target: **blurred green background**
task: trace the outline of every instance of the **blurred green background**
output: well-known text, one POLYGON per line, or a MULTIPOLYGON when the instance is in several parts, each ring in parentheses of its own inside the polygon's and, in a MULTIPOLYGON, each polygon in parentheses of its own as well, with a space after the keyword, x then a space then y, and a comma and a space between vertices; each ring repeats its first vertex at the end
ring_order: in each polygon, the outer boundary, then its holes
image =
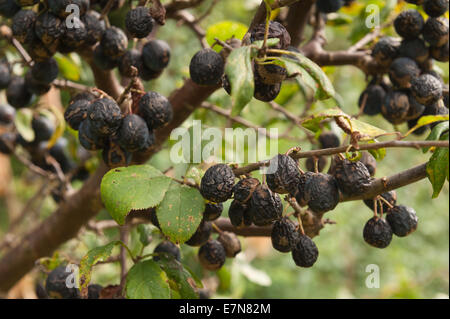
MULTIPOLYGON (((343 203, 325 216, 335 221, 337 225, 327 225, 314 240, 319 248, 319 258, 314 267, 307 269, 296 267, 289 254, 281 254, 272 249, 270 240, 266 238, 242 238, 243 252, 234 260, 228 260, 224 268, 216 276, 212 273, 201 271, 196 260, 196 249, 182 245, 183 261, 215 291, 211 297, 241 298, 449 298, 449 190, 447 182, 438 199, 431 200, 432 189, 427 179, 398 190, 398 203, 413 207, 419 218, 418 230, 406 238, 395 237, 389 247, 381 250, 367 246, 362 237, 362 228, 373 213, 361 202, 343 203), (365 268, 371 264, 378 265, 380 272, 380 288, 371 289, 366 287, 365 282, 368 275, 365 268)), ((189 76, 189 60, 200 48, 200 44, 189 28, 179 26, 172 20, 168 20, 165 26, 158 29, 156 37, 167 41, 172 49, 172 57, 168 68, 158 80, 146 83, 146 88, 167 95, 182 84, 183 79, 189 76)), ((373 3, 380 6, 384 21, 390 14, 394 15, 407 6, 402 2, 396 5, 396 1, 357 1, 354 5, 330 16, 326 31, 328 42, 326 50, 346 49, 369 31, 363 25, 366 4, 373 3)), ((324 68, 342 99, 342 109, 350 115, 358 112, 357 101, 366 84, 365 75, 353 66, 324 68)), ((206 29, 215 23, 225 20, 230 20, 248 25, 259 1, 228 0, 219 2, 210 15, 200 23, 206 29)), ((389 149, 386 158, 378 163, 376 177, 388 176, 427 161, 430 155, 411 149, 389 149)), ((244 110, 241 116, 261 127, 278 127, 282 133, 291 123, 262 102, 252 101, 244 110)), ((116 230, 106 231, 106 238, 99 237, 90 232, 84 232, 80 235, 81 241, 72 240, 59 249, 59 257, 77 261, 91 248, 108 242, 117 236, 116 230)), ((306 103, 295 84, 287 82, 277 102, 296 115, 301 114, 306 103)), ((21 178, 28 174, 19 163, 13 161, 14 177, 13 188, 22 203, 36 192, 38 185, 30 185, 29 180, 21 178)), ((94 281, 103 284, 113 284, 118 282, 119 269, 117 263, 95 267, 94 281)), ((190 119, 201 119, 206 126, 225 127, 230 125, 227 119, 199 109, 190 119)), ((231 108, 231 100, 224 90, 218 90, 209 100, 222 108, 231 108)), ((150 160, 151 164, 162 170, 170 167, 167 148, 150 160)), ((380 116, 371 117, 363 116, 362 120, 392 132, 394 128, 380 116)), ((311 144, 284 139, 279 141, 279 151, 284 152, 292 146, 300 146, 304 149, 311 149, 311 144)), ((38 213, 41 220, 47 217, 57 206, 49 196, 38 213)), ((4 231, 8 225, 6 207, 0 199, 0 231, 4 231)), ((83 63, 80 81, 92 85, 92 73, 83 63)), ((335 106, 332 100, 313 104, 313 111, 335 106)), ((437 64, 436 67, 448 84, 448 64, 437 64)), ((192 12, 198 17, 207 9, 211 1, 207 2, 192 12)), ((290 137, 304 138, 304 132, 295 128, 289 133, 290 137)), ((133 232, 133 249, 139 250, 137 234, 133 232)), ((151 251, 158 241, 159 236, 155 231, 154 242, 146 250, 151 251)), ((186 167, 177 167, 176 174, 184 175, 186 167)), ((425 139, 427 132, 420 136, 411 136, 407 139, 425 139)), ((398 130, 406 133, 407 125, 399 125, 398 130)), ((108 218, 107 212, 102 212, 98 219, 108 218)), ((121 13, 117 13, 116 23, 121 21, 121 13)), ((384 34, 393 34, 392 29, 386 29, 384 34)), ((75 138, 68 133, 70 140, 75 143, 75 138)))

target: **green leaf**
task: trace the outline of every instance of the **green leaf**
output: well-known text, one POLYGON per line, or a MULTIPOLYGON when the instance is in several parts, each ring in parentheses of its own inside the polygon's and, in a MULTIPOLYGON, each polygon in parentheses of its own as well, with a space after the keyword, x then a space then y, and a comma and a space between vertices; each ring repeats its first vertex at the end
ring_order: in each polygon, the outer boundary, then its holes
POLYGON ((432 185, 433 189, 433 193, 432 198, 437 198, 442 188, 449 173, 449 148, 437 148, 434 152, 426 166, 426 170, 428 178, 432 185))
POLYGON ((161 226, 162 231, 173 243, 183 243, 189 239, 194 234, 202 219, 205 206, 204 200, 200 193, 197 189, 174 182, 172 182, 161 203, 156 209, 157 218, 161 226))
POLYGON ((294 52, 287 52, 294 57, 290 58, 288 57, 277 57, 276 59, 282 63, 283 63, 288 72, 289 75, 298 74, 302 75, 306 72, 313 78, 316 83, 317 90, 316 93, 316 98, 320 100, 327 99, 335 95, 335 91, 333 86, 328 78, 322 69, 315 63, 300 53, 294 52))
POLYGON ((449 119, 449 115, 430 115, 426 116, 422 116, 418 121, 416 125, 412 128, 404 135, 405 137, 407 136, 417 129, 423 126, 434 123, 435 122, 444 121, 448 121, 449 119))
POLYGON ((90 282, 91 276, 92 267, 99 262, 107 260, 111 256, 112 250, 115 246, 123 244, 121 241, 114 241, 106 245, 98 247, 92 249, 81 259, 80 264, 79 272, 80 278, 80 290, 88 286, 90 282))
MULTIPOLYGON (((430 141, 434 140, 438 140, 444 132, 449 130, 449 121, 445 121, 436 125, 432 130, 426 139, 426 140, 430 141)), ((429 148, 430 147, 424 147, 423 149, 422 147, 423 153, 424 153, 428 152, 429 148)))
MULTIPOLYGON (((233 37, 241 40, 247 32, 248 27, 245 25, 239 22, 228 20, 224 21, 221 21, 210 26, 208 28, 206 31, 206 40, 210 46, 215 42, 215 38, 218 38, 220 40, 225 41, 233 37)), ((213 48, 218 52, 223 48, 219 44, 213 48)))
POLYGON ((251 60, 253 52, 252 46, 243 46, 232 51, 227 60, 225 71, 231 85, 231 94, 233 101, 232 115, 234 116, 239 115, 243 108, 250 102, 253 97, 254 91, 254 80, 251 60))
POLYGON ((180 298, 185 299, 198 299, 198 295, 197 291, 199 287, 197 285, 195 280, 187 270, 183 266, 181 263, 171 256, 162 253, 159 257, 158 263, 164 272, 167 274, 168 278, 174 282, 174 285, 171 285, 171 288, 175 290, 179 293, 180 298))
POLYGON ((61 54, 56 54, 54 57, 58 64, 59 69, 62 76, 67 79, 72 81, 76 81, 80 80, 80 66, 78 65, 73 61, 65 56, 61 54))
POLYGON ((110 170, 103 178, 101 184, 101 196, 106 208, 113 218, 118 224, 123 225, 126 217, 131 210, 141 210, 156 206, 162 201, 171 181, 169 177, 165 176, 159 171, 153 167, 148 165, 137 165, 135 166, 123 167, 110 170))
POLYGON ((130 299, 170 299, 170 288, 168 282, 168 278, 165 272, 161 270, 158 264, 152 260, 145 260, 134 265, 128 272, 126 282, 126 296, 130 299))
POLYGON ((14 123, 16 128, 19 133, 27 142, 31 142, 34 140, 35 136, 34 130, 32 128, 31 124, 33 116, 33 114, 32 110, 28 108, 24 108, 17 111, 14 119, 14 123))
POLYGON ((358 120, 353 118, 345 113, 339 108, 333 108, 325 111, 321 111, 317 113, 310 116, 302 121, 302 126, 314 132, 318 132, 321 128, 319 123, 328 118, 337 118, 342 117, 348 122, 349 128, 352 133, 359 133, 359 140, 364 141, 369 141, 375 138, 386 134, 387 132, 379 128, 358 120))
MULTIPOLYGON (((279 42, 279 38, 268 38, 266 44, 269 47, 275 46, 279 42)), ((257 48, 262 48, 264 41, 265 40, 260 40, 253 42, 252 45, 259 47, 257 48)))
POLYGON ((142 244, 144 247, 150 244, 150 237, 152 233, 152 230, 150 226, 148 225, 143 224, 139 224, 137 227, 137 229, 139 236, 139 240, 142 244))

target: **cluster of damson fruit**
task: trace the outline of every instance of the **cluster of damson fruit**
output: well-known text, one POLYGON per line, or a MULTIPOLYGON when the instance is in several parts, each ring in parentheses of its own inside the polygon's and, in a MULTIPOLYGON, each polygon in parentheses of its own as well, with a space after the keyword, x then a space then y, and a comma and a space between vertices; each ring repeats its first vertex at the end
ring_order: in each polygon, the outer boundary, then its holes
MULTIPOLYGON (((433 70, 433 60, 444 62, 449 62, 449 21, 443 16, 449 9, 449 0, 408 0, 408 2, 420 5, 428 16, 426 22, 419 11, 412 9, 401 12, 394 21, 394 27, 397 33, 402 39, 391 37, 383 37, 373 46, 372 55, 384 73, 389 73, 389 80, 381 75, 374 77, 360 96, 359 105, 367 115, 375 115, 381 113, 386 120, 395 125, 407 122, 409 128, 414 127, 421 116, 430 115, 448 115, 449 99, 448 87, 437 72, 433 70)), ((413 132, 420 135, 428 128, 425 126, 413 132)))
POLYGON ((318 10, 322 13, 331 13, 339 11, 343 6, 349 6, 356 0, 317 0, 316 5, 318 10))
POLYGON ((121 110, 116 101, 108 97, 97 97, 89 92, 84 92, 77 95, 72 99, 64 114, 66 121, 74 130, 78 130, 78 138, 81 145, 90 152, 102 149, 103 161, 111 168, 130 165, 133 153, 147 151, 155 144, 154 130, 163 127, 171 121, 173 114, 172 106, 167 98, 156 92, 150 91, 140 97, 137 109, 135 113, 122 114, 121 110))

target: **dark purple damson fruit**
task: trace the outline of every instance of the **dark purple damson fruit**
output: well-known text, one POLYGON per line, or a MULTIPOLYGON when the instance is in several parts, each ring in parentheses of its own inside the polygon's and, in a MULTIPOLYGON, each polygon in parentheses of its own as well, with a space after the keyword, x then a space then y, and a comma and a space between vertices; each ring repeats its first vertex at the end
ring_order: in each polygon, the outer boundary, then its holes
MULTIPOLYGON (((281 23, 274 21, 270 21, 268 33, 268 38, 278 38, 279 42, 272 48, 286 50, 289 46, 291 41, 291 37, 286 29, 281 23)), ((264 39, 266 24, 265 23, 261 23, 252 30, 250 35, 250 39, 252 43, 256 41, 264 39)))
POLYGON ((124 32, 120 28, 114 27, 110 27, 105 30, 101 39, 100 45, 104 54, 112 59, 116 59, 125 54, 128 46, 128 40, 124 32))
POLYGON ((145 44, 142 50, 142 54, 144 63, 149 69, 155 72, 161 71, 166 68, 170 60, 171 52, 169 45, 165 41, 159 40, 151 40, 145 44))
POLYGON ((122 123, 122 116, 120 108, 114 100, 107 98, 101 98, 93 101, 88 111, 88 117, 92 125, 92 129, 100 135, 108 136, 114 133, 118 130, 122 123))
POLYGON ((338 136, 334 133, 329 131, 328 132, 324 132, 320 134, 319 138, 319 142, 320 144, 322 149, 331 148, 335 148, 340 146, 340 140, 338 136))
POLYGON ((61 20, 56 16, 48 12, 44 12, 37 17, 35 24, 35 32, 44 45, 48 45, 53 44, 59 40, 63 36, 65 28, 64 27, 65 22, 61 20))
POLYGON ((425 41, 433 47, 439 47, 445 45, 449 40, 449 24, 448 19, 444 18, 429 18, 426 22, 422 33, 425 41))
POLYGON ((14 1, 16 0, 0 0, 0 16, 3 16, 7 18, 11 18, 22 8, 14 1))
POLYGON ((226 257, 230 258, 234 258, 237 254, 241 252, 241 244, 236 234, 229 232, 223 231, 223 232, 219 234, 219 236, 217 240, 222 244, 224 248, 226 253, 226 257))
POLYGON ((6 91, 6 95, 8 103, 16 109, 26 107, 31 101, 32 97, 32 93, 28 89, 25 82, 25 78, 16 76, 11 79, 11 80, 6 91))
POLYGON ((224 164, 217 164, 208 168, 201 180, 200 191, 203 197, 208 200, 217 203, 224 202, 232 197, 235 176, 232 169, 228 165, 224 164))
POLYGON ((100 299, 101 292, 103 288, 101 285, 95 284, 90 284, 88 287, 88 299, 100 299))
POLYGON ((86 27, 84 23, 78 18, 74 17, 74 22, 72 22, 78 26, 76 27, 69 27, 65 25, 64 35, 65 36, 61 37, 58 49, 61 53, 68 53, 73 52, 80 48, 84 45, 88 35, 86 27))
POLYGON ((264 226, 272 224, 276 220, 280 219, 282 216, 283 206, 280 198, 278 194, 271 191, 267 185, 259 185, 255 190, 252 196, 251 203, 252 210, 253 216, 253 223, 258 226, 264 226))
POLYGON ((20 42, 24 44, 30 44, 36 36, 35 33, 34 28, 37 16, 35 12, 31 10, 21 10, 15 14, 12 20, 11 29, 14 37, 20 42))
POLYGON ((147 123, 149 129, 155 129, 160 128, 168 124, 172 119, 173 115, 173 111, 172 106, 168 99, 160 94, 159 93, 150 91, 145 94, 139 101, 139 113, 147 123))
POLYGON ((320 173, 313 173, 307 180, 304 187, 304 193, 303 198, 313 212, 320 214, 327 212, 334 209, 339 202, 339 192, 338 185, 335 178, 331 175, 320 173))
POLYGON ((126 28, 129 33, 135 38, 144 38, 149 35, 153 28, 154 21, 152 17, 148 8, 142 6, 138 6, 127 13, 125 21, 126 28))
POLYGON ((359 195, 365 192, 371 183, 371 179, 369 171, 363 163, 359 161, 351 161, 347 159, 342 160, 342 159, 336 157, 336 164, 334 176, 335 176, 338 186, 342 193, 351 196, 359 195))
POLYGON ((313 266, 317 260, 319 253, 318 249, 314 242, 313 242, 311 238, 306 235, 299 235, 296 243, 292 250, 292 257, 294 261, 297 266, 307 268, 313 266))
POLYGON ((250 226, 253 222, 253 213, 250 202, 246 203, 242 203, 237 200, 233 200, 230 205, 228 212, 228 216, 232 225, 238 228, 246 226, 250 226))
POLYGON ((11 68, 9 64, 6 60, 0 60, 0 90, 7 88, 11 80, 11 68))
POLYGON ((226 252, 224 247, 219 241, 211 239, 203 245, 200 248, 198 252, 198 257, 201 265, 206 269, 212 271, 216 271, 220 269, 224 265, 226 258, 226 252))
POLYGON ((101 46, 99 44, 94 50, 94 61, 96 65, 97 66, 101 69, 106 70, 111 70, 118 66, 120 59, 111 57, 106 55, 105 54, 101 46))
POLYGON ((400 56, 410 58, 420 64, 424 63, 428 60, 429 56, 429 49, 423 40, 419 38, 413 39, 406 39, 402 41, 400 46, 399 51, 400 56))
MULTIPOLYGON (((391 190, 393 191, 386 192, 380 195, 381 196, 388 202, 393 206, 395 206, 396 205, 397 197, 395 190, 391 190)), ((382 209, 384 213, 387 213, 390 209, 390 208, 383 200, 379 200, 378 202, 377 200, 377 212, 380 213, 382 209)), ((364 201, 365 205, 371 209, 373 212, 374 210, 374 200, 372 199, 365 199, 364 201)))
POLYGON ((81 122, 87 118, 87 114, 91 104, 90 100, 81 98, 74 101, 70 103, 66 110, 65 109, 64 117, 66 121, 73 130, 78 130, 81 122))
POLYGON ((409 106, 408 113, 406 117, 406 120, 410 120, 419 118, 423 113, 426 107, 426 106, 418 102, 411 92, 408 94, 409 100, 409 106))
POLYGON ((278 95, 280 93, 281 87, 281 83, 276 84, 272 85, 263 83, 261 79, 257 75, 257 73, 255 73, 254 84, 255 84, 254 93, 254 98, 261 101, 265 102, 269 102, 274 100, 278 95))
POLYGON ((318 10, 323 13, 328 13, 337 12, 344 4, 343 0, 319 0, 316 2, 317 8, 318 10))
MULTIPOLYGON (((72 272, 68 271, 67 273, 65 266, 59 266, 50 272, 46 280, 45 288, 47 293, 50 298, 59 299, 79 299, 80 297, 79 289, 75 287, 69 289, 66 282, 69 275, 72 275, 72 272)), ((74 277, 74 284, 76 279, 74 277)))
POLYGON ((370 245, 377 248, 386 248, 390 243, 392 239, 393 233, 391 227, 384 219, 376 217, 372 217, 372 218, 368 220, 364 227, 363 232, 363 237, 366 242, 370 245))
POLYGON ((378 64, 384 67, 389 67, 393 60, 398 56, 398 52, 400 45, 400 41, 398 38, 390 37, 383 37, 375 44, 372 50, 372 55, 378 64))
POLYGON ((184 243, 190 246, 200 246, 206 243, 210 237, 212 232, 212 226, 210 222, 206 222, 202 221, 196 231, 187 242, 184 243))
POLYGON ((394 234, 399 237, 404 237, 415 231, 417 228, 418 222, 418 218, 414 209, 412 208, 400 205, 401 206, 396 206, 390 210, 386 217, 386 221, 388 222, 391 227, 394 234))
POLYGON ((55 124, 48 118, 44 116, 34 116, 31 123, 32 128, 35 134, 34 142, 37 143, 44 141, 48 141, 52 136, 55 130, 55 124))
POLYGON ((295 193, 300 177, 300 172, 298 168, 297 163, 293 158, 288 155, 279 154, 270 160, 270 164, 266 174, 266 178, 267 184, 272 191, 283 194, 288 193, 295 193))
POLYGON ((297 186, 297 192, 294 194, 297 202, 298 202, 299 205, 303 206, 307 204, 307 203, 304 196, 305 194, 305 188, 306 182, 315 174, 312 172, 306 172, 303 174, 301 174, 299 182, 297 186))
POLYGON ((397 33, 402 37, 406 39, 412 39, 418 37, 422 31, 424 24, 424 20, 421 14, 417 10, 409 9, 411 10, 406 10, 402 12, 398 15, 394 21, 394 27, 397 33))
POLYGON ((192 58, 189 66, 190 74, 191 79, 197 84, 202 85, 217 85, 221 83, 225 64, 224 60, 220 54, 209 48, 205 48, 196 53, 192 58))
POLYGON ((100 41, 106 29, 105 22, 102 20, 100 20, 100 13, 91 10, 86 13, 81 19, 85 26, 86 30, 86 36, 85 43, 88 45, 93 45, 100 41))
POLYGON ((223 209, 223 204, 221 203, 215 203, 209 202, 205 204, 205 209, 203 213, 203 220, 206 221, 211 221, 215 220, 221 216, 223 209))
POLYGON ((117 133, 118 137, 118 143, 121 147, 130 152, 134 152, 144 148, 149 137, 149 130, 146 123, 139 115, 133 114, 129 114, 123 118, 122 123, 117 133))
POLYGON ((36 62, 31 69, 31 73, 33 77, 36 81, 46 83, 50 83, 57 78, 59 72, 59 68, 57 63, 55 59, 52 58, 45 61, 40 62, 36 62))
POLYGON ((259 76, 260 79, 264 84, 273 85, 280 83, 286 79, 287 75, 287 70, 284 68, 278 65, 274 64, 256 64, 255 68, 255 72, 257 72, 259 76))
POLYGON ((250 200, 253 193, 256 188, 260 184, 259 180, 249 177, 247 178, 242 179, 234 186, 233 191, 234 195, 234 199, 242 203, 246 203, 250 200))
POLYGON ((51 88, 51 84, 47 83, 40 82, 36 80, 33 78, 31 70, 30 70, 26 73, 25 78, 25 83, 28 90, 30 92, 37 95, 42 95, 48 92, 51 88))
POLYGON ((441 82, 435 77, 429 74, 424 74, 417 78, 414 78, 411 82, 411 91, 415 99, 421 104, 427 106, 431 105, 435 103, 442 98, 442 90, 443 90, 441 82))
POLYGON ((123 148, 119 145, 113 142, 105 143, 104 149, 102 151, 102 157, 105 164, 110 168, 114 168, 128 166, 131 162, 132 158, 132 154, 123 148))
POLYGON ((440 47, 432 47, 430 50, 432 58, 438 61, 443 62, 448 62, 449 60, 449 42, 447 42, 447 43, 440 47))
POLYGON ((72 13, 74 12, 70 10, 66 11, 69 5, 72 5, 77 7, 79 11, 80 16, 83 16, 87 10, 89 6, 89 0, 48 0, 48 6, 52 13, 53 13, 61 18, 65 18, 72 13))
POLYGON ((131 67, 135 67, 137 70, 139 75, 139 71, 142 70, 143 66, 142 55, 140 51, 136 49, 131 49, 126 52, 120 59, 119 66, 119 71, 122 76, 129 77, 131 78, 135 75, 131 67))
POLYGON ((273 248, 278 251, 286 253, 291 251, 295 246, 298 239, 298 233, 295 225, 289 218, 285 217, 281 219, 274 222, 271 233, 271 241, 273 248))
POLYGON ((99 150, 105 147, 105 142, 104 137, 98 134, 93 128, 90 120, 87 118, 86 120, 82 121, 79 127, 79 131, 78 138, 80 142, 81 146, 90 151, 94 151, 99 150))
POLYGON ((381 113, 381 108, 383 104, 385 99, 386 93, 382 86, 373 84, 367 87, 361 94, 358 103, 359 107, 362 108, 364 103, 364 108, 363 110, 364 114, 372 116, 381 113))
POLYGON ((420 75, 420 70, 416 62, 409 58, 401 57, 394 60, 391 65, 389 71, 389 76, 393 84, 400 88, 410 88, 411 84, 411 80, 416 77, 420 75))
MULTIPOLYGON (((174 257, 175 259, 179 261, 181 260, 181 256, 180 249, 176 245, 171 242, 166 240, 158 244, 155 248, 153 252, 154 253, 163 254, 167 254, 174 257)), ((152 260, 156 261, 160 260, 159 256, 154 256, 152 260)))
POLYGON ((384 103, 382 107, 382 113, 384 118, 393 124, 400 124, 406 121, 410 106, 409 101, 408 91, 404 90, 398 90, 394 91, 390 91, 387 95, 384 103))
POLYGON ((424 0, 423 5, 422 5, 425 12, 431 17, 438 17, 444 14, 449 8, 449 0, 424 0))
POLYGON ((15 116, 16 112, 14 108, 7 104, 0 104, 0 125, 9 125, 13 123, 14 121, 15 116))
POLYGON ((370 176, 374 176, 376 172, 377 164, 375 157, 370 153, 368 152, 362 152, 362 154, 360 160, 366 167, 370 174, 370 176))
POLYGON ((5 132, 7 133, 0 134, 0 153, 4 154, 9 155, 13 153, 15 148, 18 141, 18 136, 16 133, 10 132, 5 132))
POLYGON ((40 39, 36 38, 32 42, 28 47, 28 52, 36 63, 36 61, 41 62, 47 60, 50 58, 57 52, 59 41, 55 41, 54 43, 48 44, 44 44, 40 39))

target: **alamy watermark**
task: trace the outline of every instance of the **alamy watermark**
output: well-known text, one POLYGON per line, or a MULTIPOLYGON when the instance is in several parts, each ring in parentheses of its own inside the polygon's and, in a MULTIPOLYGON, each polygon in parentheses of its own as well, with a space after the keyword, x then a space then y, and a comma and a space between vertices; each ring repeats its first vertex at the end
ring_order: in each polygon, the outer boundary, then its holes
POLYGON ((365 271, 365 272, 370 274, 366 277, 365 283, 366 287, 370 289, 376 288, 376 289, 380 288, 380 269, 378 265, 374 264, 370 264, 366 266, 365 271))

